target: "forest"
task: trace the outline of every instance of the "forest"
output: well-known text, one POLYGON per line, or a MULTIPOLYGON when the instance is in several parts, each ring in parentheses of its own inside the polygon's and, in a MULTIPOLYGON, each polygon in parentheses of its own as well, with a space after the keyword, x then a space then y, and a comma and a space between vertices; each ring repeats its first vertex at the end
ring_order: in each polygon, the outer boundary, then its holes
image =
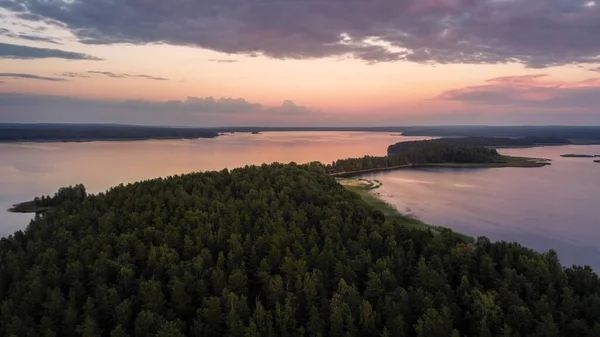
POLYGON ((63 193, 65 200, 35 217, 26 229, 0 240, 0 336, 15 336, 386 336, 451 337, 474 336, 600 336, 600 279, 589 267, 573 266, 564 269, 554 251, 539 253, 515 243, 493 242, 481 236, 471 244, 449 229, 436 232, 410 229, 393 222, 335 181, 322 164, 297 165, 293 163, 252 166, 231 170, 180 175, 121 185, 99 194, 63 193))

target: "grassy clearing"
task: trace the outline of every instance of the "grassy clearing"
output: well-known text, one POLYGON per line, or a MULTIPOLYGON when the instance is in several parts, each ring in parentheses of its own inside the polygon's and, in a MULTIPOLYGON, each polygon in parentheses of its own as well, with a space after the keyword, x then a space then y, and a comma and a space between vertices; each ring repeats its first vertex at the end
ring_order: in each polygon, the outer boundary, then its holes
POLYGON ((382 184, 380 181, 376 180, 372 180, 361 178, 338 178, 337 181, 341 184, 347 187, 355 187, 364 190, 370 190, 379 188, 382 184))

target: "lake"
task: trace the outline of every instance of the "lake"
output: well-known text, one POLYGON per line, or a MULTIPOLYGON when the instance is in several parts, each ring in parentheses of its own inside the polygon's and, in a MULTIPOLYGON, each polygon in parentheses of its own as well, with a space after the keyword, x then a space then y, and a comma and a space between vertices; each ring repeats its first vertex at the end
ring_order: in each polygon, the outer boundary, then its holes
MULTIPOLYGON (((553 159, 553 165, 542 168, 455 169, 424 169, 395 171, 368 175, 384 183, 377 193, 401 211, 413 214, 428 223, 446 226, 473 236, 483 235, 495 240, 517 241, 528 247, 543 251, 553 248, 558 251, 561 261, 566 264, 588 264, 600 271, 600 183, 597 178, 600 173, 600 165, 587 158, 561 158, 559 154, 570 153, 600 154, 600 146, 561 146, 499 150, 505 154, 553 159)), ((239 167, 248 164, 294 161, 300 163, 315 161, 329 162, 343 158, 370 155, 385 155, 388 145, 400 141, 425 139, 425 137, 405 137, 383 133, 355 132, 268 132, 257 135, 239 133, 226 135, 213 139, 183 140, 159 140, 120 142, 0 144, 0 237, 26 227, 31 216, 27 214, 14 214, 2 211, 16 203, 44 194, 53 194, 59 187, 83 183, 89 192, 96 193, 118 184, 183 173, 239 167)))
POLYGON ((562 153, 600 154, 600 145, 578 146, 571 145, 515 149, 498 149, 500 153, 509 155, 552 159, 552 165, 540 168, 492 168, 488 169, 428 168, 384 172, 364 176, 383 182, 382 187, 375 192, 403 213, 410 213, 427 223, 449 227, 457 231, 473 236, 486 236, 495 240, 516 241, 536 250, 545 251, 552 248, 558 252, 562 263, 566 265, 587 264, 600 271, 600 164, 594 163, 592 158, 561 158, 562 153))
POLYGON ((385 155, 389 144, 402 140, 419 140, 428 138, 393 136, 387 133, 351 132, 269 132, 256 135, 245 133, 226 134, 212 139, 178 140, 158 140, 113 142, 0 144, 0 236, 5 236, 25 227, 31 218, 30 214, 16 214, 3 211, 17 203, 44 194, 52 195, 59 187, 83 183, 89 192, 96 193, 119 184, 197 171, 217 170, 253 164, 294 161, 300 163, 315 161, 329 162, 342 158, 370 155, 385 155))

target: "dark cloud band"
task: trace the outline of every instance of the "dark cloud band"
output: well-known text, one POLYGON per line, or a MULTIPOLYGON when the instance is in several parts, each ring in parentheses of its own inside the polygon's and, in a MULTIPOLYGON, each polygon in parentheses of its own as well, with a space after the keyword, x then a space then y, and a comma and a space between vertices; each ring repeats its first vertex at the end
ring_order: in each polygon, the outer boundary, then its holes
POLYGON ((21 39, 32 41, 41 42, 45 42, 55 44, 60 44, 60 43, 49 37, 42 36, 38 35, 34 35, 22 33, 17 33, 12 31, 5 28, 0 28, 0 35, 12 38, 21 39))
POLYGON ((164 81, 168 80, 167 78, 157 77, 149 75, 139 74, 114 73, 113 72, 103 71, 88 71, 87 74, 101 75, 113 78, 117 78, 121 79, 124 78, 141 78, 151 80, 164 81))
POLYGON ((56 58, 72 60, 100 60, 102 59, 89 55, 80 53, 65 51, 57 49, 41 48, 19 45, 4 43, 0 43, 0 58, 19 59, 33 59, 56 58))
MULTIPOLYGON (((81 111, 82 106, 97 109, 128 111, 137 111, 141 113, 152 112, 172 113, 229 114, 237 114, 256 113, 267 114, 271 113, 292 115, 297 114, 308 114, 312 111, 305 107, 297 105, 289 100, 285 100, 279 107, 267 107, 257 103, 250 102, 242 98, 237 98, 189 97, 184 100, 156 101, 140 100, 98 100, 61 96, 13 93, 0 93, 0 107, 7 109, 24 106, 28 108, 41 107, 48 109, 55 107, 65 110, 81 111)), ((28 74, 0 74, 0 76, 42 79, 51 79, 28 74)))
POLYGON ((169 1, 142 2, 133 0, 89 1, 5 0, 0 5, 24 19, 59 23, 75 34, 82 42, 91 44, 132 43, 162 43, 193 46, 234 54, 262 54, 270 57, 299 59, 350 56, 370 62, 406 60, 422 63, 496 63, 519 62, 535 68, 574 63, 591 63, 599 61, 600 6, 589 0, 374 0, 289 0, 285 1, 255 0, 199 0, 177 1, 176 5, 169 1))
POLYGON ((41 76, 32 74, 22 73, 0 73, 0 77, 10 78, 23 79, 27 79, 38 80, 47 81, 58 82, 65 81, 67 80, 63 78, 51 77, 41 76))

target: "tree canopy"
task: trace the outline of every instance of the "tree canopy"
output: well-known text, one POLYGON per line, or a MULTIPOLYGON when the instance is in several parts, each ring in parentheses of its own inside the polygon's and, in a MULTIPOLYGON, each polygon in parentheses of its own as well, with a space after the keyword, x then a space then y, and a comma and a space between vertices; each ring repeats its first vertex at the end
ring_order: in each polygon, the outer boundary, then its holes
POLYGON ((589 267, 562 268, 554 251, 540 254, 517 244, 478 238, 475 243, 468 243, 450 229, 435 233, 410 229, 386 220, 383 214, 337 183, 321 164, 297 165, 292 163, 245 167, 240 169, 182 175, 114 187, 105 193, 70 199, 36 216, 26 229, 0 241, 0 336, 416 336, 420 337, 477 336, 600 336, 600 280, 589 267))

